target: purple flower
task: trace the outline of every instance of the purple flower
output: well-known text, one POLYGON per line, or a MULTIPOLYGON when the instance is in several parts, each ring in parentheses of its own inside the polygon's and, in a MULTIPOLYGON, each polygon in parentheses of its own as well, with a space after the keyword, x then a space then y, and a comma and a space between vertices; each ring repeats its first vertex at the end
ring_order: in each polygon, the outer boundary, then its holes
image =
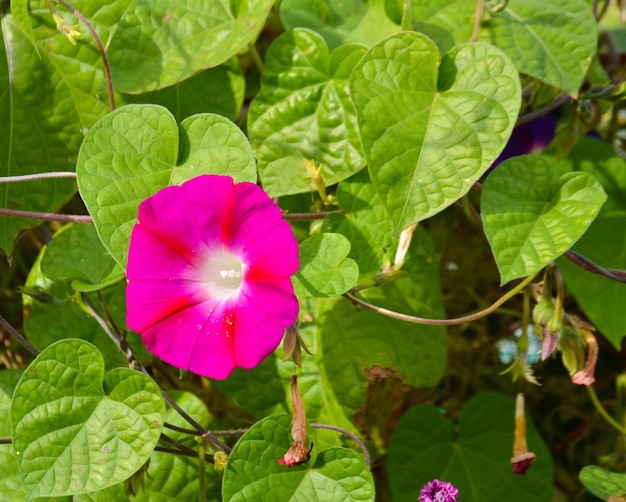
POLYGON ((420 502, 457 502, 458 490, 449 482, 437 480, 435 479, 424 486, 420 493, 420 497, 419 498, 420 502))
POLYGON ((555 137, 557 121, 555 116, 550 114, 545 116, 537 118, 519 126, 514 129, 512 135, 503 151, 492 165, 492 169, 506 159, 516 156, 527 154, 537 153, 545 149, 555 137))

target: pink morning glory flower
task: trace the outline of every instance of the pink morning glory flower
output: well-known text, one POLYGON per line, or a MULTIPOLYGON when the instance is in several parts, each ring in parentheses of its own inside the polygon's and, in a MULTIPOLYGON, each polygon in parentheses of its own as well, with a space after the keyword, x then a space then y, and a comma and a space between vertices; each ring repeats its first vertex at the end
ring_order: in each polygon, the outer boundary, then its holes
POLYGON ((419 500, 421 502, 457 502, 458 491, 451 483, 435 479, 424 486, 420 493, 419 500))
POLYGON ((224 379, 237 367, 252 369, 277 348, 286 328, 295 322, 299 309, 290 278, 298 269, 297 243, 279 208, 259 186, 246 182, 235 184, 229 176, 203 175, 190 180, 180 186, 166 187, 139 205, 138 222, 132 231, 127 268, 127 326, 141 335, 144 343, 151 353, 178 368, 216 379, 224 379))

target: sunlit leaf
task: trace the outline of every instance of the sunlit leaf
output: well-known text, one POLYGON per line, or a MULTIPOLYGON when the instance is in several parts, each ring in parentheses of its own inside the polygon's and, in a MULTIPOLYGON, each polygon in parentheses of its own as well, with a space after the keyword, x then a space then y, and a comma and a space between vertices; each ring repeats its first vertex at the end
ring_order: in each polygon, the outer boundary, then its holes
POLYGON ((11 406, 12 440, 29 497, 75 494, 93 491, 125 480, 145 463, 155 446, 163 426, 164 404, 158 388, 152 379, 136 371, 118 368, 104 375, 104 361, 95 346, 80 340, 71 339, 58 342, 44 350, 29 366, 16 387, 11 406))
POLYGON ((163 0, 127 0, 128 6, 121 17, 108 48, 114 85, 119 92, 139 93, 166 87, 191 76, 201 70, 220 65, 240 52, 258 36, 274 0, 237 0, 229 2, 209 0, 180 0, 174 3, 163 0))
POLYGON ((125 267, 131 231, 136 221, 138 204, 165 186, 179 184, 201 174, 227 174, 237 181, 256 181, 256 167, 248 141, 239 128, 226 118, 212 114, 198 114, 184 120, 178 128, 173 117, 165 108, 155 105, 128 105, 106 116, 91 129, 81 146, 77 167, 78 184, 81 195, 94 219, 97 231, 104 245, 119 264, 125 267))
POLYGON ((359 62, 350 79, 350 90, 357 114, 362 141, 372 181, 394 223, 395 234, 411 224, 436 214, 463 196, 490 165, 504 147, 514 125, 520 105, 519 77, 509 59, 495 47, 482 43, 459 46, 442 58, 433 42, 423 34, 404 32, 388 38, 371 48, 359 62))
POLYGON ((565 174, 557 178, 552 163, 544 157, 533 155, 508 158, 490 174, 484 184, 481 200, 481 211, 483 216, 484 230, 491 247, 501 275, 502 283, 537 272, 566 251, 583 235, 600 210, 607 196, 598 182, 591 174, 581 172, 565 174))
POLYGON ((599 466, 591 465, 583 467, 580 473, 580 480, 586 488, 596 496, 604 500, 608 500, 610 496, 621 497, 626 493, 626 474, 622 473, 612 472, 599 466))
POLYGON ((331 297, 344 293, 355 284, 359 274, 358 266, 354 260, 347 258, 350 248, 350 243, 343 235, 331 233, 323 233, 312 236, 300 244, 299 249, 300 268, 293 278, 295 292, 300 296, 331 297))
POLYGON ((229 466, 225 472, 222 491, 223 499, 230 502, 254 500, 264 501, 305 499, 320 500, 373 501, 375 497, 373 478, 362 459, 353 451, 336 447, 313 453, 310 462, 293 468, 280 465, 277 460, 285 454, 291 445, 291 416, 278 416, 266 418, 257 423, 238 441, 229 458, 229 466))
POLYGON ((306 192, 316 189, 304 161, 311 161, 316 167, 321 166, 321 175, 327 187, 344 179, 364 167, 365 163, 362 155, 355 114, 348 93, 348 79, 351 71, 365 50, 362 46, 344 45, 330 54, 321 36, 309 30, 297 29, 280 36, 268 50, 261 90, 251 105, 248 117, 248 127, 252 144, 259 163, 259 174, 265 190, 273 196, 306 192))

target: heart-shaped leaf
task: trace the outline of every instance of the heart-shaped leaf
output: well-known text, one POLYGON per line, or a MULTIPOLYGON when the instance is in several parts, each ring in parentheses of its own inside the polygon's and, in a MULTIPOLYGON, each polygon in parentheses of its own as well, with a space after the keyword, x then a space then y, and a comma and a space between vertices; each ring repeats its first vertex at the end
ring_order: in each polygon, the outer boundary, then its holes
POLYGON ((165 186, 179 184, 201 174, 227 174, 237 182, 246 181, 256 182, 256 165, 247 139, 240 129, 226 118, 212 114, 198 114, 184 120, 178 128, 172 114, 164 108, 156 105, 127 105, 106 116, 94 125, 81 145, 77 167, 78 187, 85 204, 93 217, 96 228, 104 245, 120 265, 125 268, 131 231, 136 220, 138 204, 165 186))
POLYGON ((518 74, 513 65, 503 53, 489 44, 478 43, 458 46, 440 60, 439 53, 434 43, 424 35, 412 32, 404 32, 386 39, 370 49, 355 68, 350 81, 350 90, 357 114, 362 141, 372 181, 394 223, 396 233, 411 224, 434 215, 462 197, 486 170, 504 147, 510 135, 519 111, 521 93, 518 74))
POLYGON ((309 462, 290 469, 278 463, 277 459, 283 457, 291 445, 291 416, 270 416, 258 422, 240 438, 229 457, 229 464, 224 474, 222 489, 223 500, 230 502, 256 500, 263 501, 286 500, 316 500, 373 501, 375 497, 375 490, 372 476, 362 459, 356 452, 342 448, 332 448, 313 453, 309 462))
POLYGON ((114 260, 102 244, 93 225, 89 224, 82 224, 78 225, 68 225, 58 232, 47 246, 41 262, 41 271, 47 277, 56 281, 72 281, 72 286, 74 290, 83 292, 101 289, 121 280, 124 276, 124 272, 114 260))
POLYGON ((347 291, 356 283, 360 271, 355 261, 347 257, 350 250, 350 243, 343 235, 332 233, 322 233, 310 237, 300 244, 299 249, 300 268, 293 278, 295 292, 300 296, 330 297, 339 295, 347 291))
POLYGON ((604 500, 608 500, 611 496, 618 497, 622 497, 626 492, 626 474, 622 473, 612 472, 599 466, 589 465, 583 468, 580 473, 580 480, 586 488, 596 496, 604 500))
POLYGON ((354 112, 349 98, 347 81, 351 71, 365 50, 362 46, 346 45, 337 49, 330 55, 322 36, 308 30, 296 29, 280 36, 267 52, 261 90, 250 106, 248 121, 249 134, 259 162, 259 174, 265 190, 272 196, 277 196, 311 191, 315 187, 304 161, 312 161, 316 167, 321 164, 321 175, 326 185, 332 185, 361 169, 364 165, 354 112))
POLYGON ((400 30, 400 25, 392 22, 387 16, 385 10, 385 0, 282 0, 280 6, 280 18, 287 29, 308 28, 322 35, 329 47, 333 49, 344 43, 359 43, 370 46, 382 39, 400 30))
POLYGON ((567 173, 557 179, 552 163, 544 157, 531 155, 510 158, 497 167, 488 177, 484 184, 481 200, 481 208, 485 233, 492 249, 501 277, 502 283, 537 272, 566 251, 583 235, 600 210, 606 199, 606 195, 597 180, 590 174, 581 172, 567 173))
POLYGON ((394 502, 415 502, 422 487, 434 479, 444 480, 452 483, 459 491, 459 500, 490 502, 550 502, 552 493, 553 477, 551 455, 532 423, 527 420, 528 448, 537 455, 537 459, 525 476, 517 476, 512 473, 511 463, 514 435, 514 400, 509 397, 493 393, 482 393, 469 401, 464 407, 459 418, 458 438, 452 423, 444 418, 440 411, 432 405, 418 405, 406 412, 396 426, 388 451, 388 469, 392 493, 394 502))
POLYGON ((120 92, 138 93, 166 87, 186 78, 203 69, 218 66, 239 53, 255 39, 261 30, 274 0, 237 0, 229 2, 210 0, 181 0, 174 2, 163 0, 130 0, 119 22, 107 49, 115 88, 120 92))
MULTIPOLYGON (((587 0, 509 0, 504 8, 489 13, 480 35, 481 40, 489 41, 504 51, 513 61, 519 72, 535 77, 566 92, 575 97, 587 73, 593 57, 597 52, 598 25, 587 0)), ((475 6, 474 0, 467 0, 467 4, 475 6)))
POLYGON ((163 423, 164 403, 158 387, 151 378, 139 372, 123 368, 114 369, 105 376, 103 359, 95 347, 87 342, 75 339, 66 339, 58 342, 45 349, 29 366, 16 387, 11 406, 12 441, 29 498, 83 493, 98 490, 127 479, 146 462, 157 443, 163 423))

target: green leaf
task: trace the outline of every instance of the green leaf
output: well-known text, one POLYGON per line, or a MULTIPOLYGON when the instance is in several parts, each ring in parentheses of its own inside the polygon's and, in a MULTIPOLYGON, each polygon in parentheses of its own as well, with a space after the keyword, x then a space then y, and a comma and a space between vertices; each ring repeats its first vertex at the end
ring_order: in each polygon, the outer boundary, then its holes
POLYGON ((557 179, 552 163, 544 157, 532 155, 509 158, 498 166, 487 178, 483 187, 481 206, 485 233, 492 249, 501 277, 502 283, 537 272, 566 251, 583 235, 600 210, 606 199, 606 195, 597 180, 588 173, 567 173, 557 179))
MULTIPOLYGON (((565 91, 573 97, 577 96, 597 49, 598 32, 597 23, 587 0, 551 0, 547 2, 540 0, 510 0, 504 9, 489 13, 481 31, 481 39, 492 43, 505 52, 513 61, 519 72, 535 77, 542 81, 565 91)), ((468 0, 469 5, 476 2, 468 0)))
POLYGON ((173 117, 165 108, 155 105, 129 105, 119 109, 100 120, 89 132, 81 146, 77 166, 78 188, 93 219, 99 235, 104 245, 119 264, 125 268, 131 231, 136 221, 138 204, 167 185, 176 185, 202 174, 223 174, 231 176, 236 181, 256 181, 256 169, 253 155, 246 137, 233 123, 223 117, 211 114, 199 114, 185 119, 178 129, 173 117))
POLYGON ((347 291, 356 283, 359 273, 358 267, 355 261, 347 257, 350 250, 350 241, 340 234, 328 233, 321 233, 310 237, 300 244, 299 249, 300 268, 293 278, 294 290, 298 296, 330 297, 339 295, 347 291))
POLYGON ((12 440, 29 498, 83 493, 97 490, 125 480, 145 463, 157 443, 163 423, 164 405, 159 389, 152 379, 141 373, 127 369, 118 368, 104 375, 104 361, 95 346, 80 340, 70 339, 58 342, 44 350, 29 366, 16 387, 11 406, 12 440))
POLYGON ((593 465, 584 466, 580 473, 580 480, 585 487, 596 496, 604 500, 608 500, 610 496, 620 497, 626 495, 626 474, 613 472, 607 470, 601 467, 593 465))
POLYGON ((280 13, 281 20, 287 29, 302 28, 307 28, 318 33, 323 37, 330 48, 334 49, 344 43, 361 43, 369 46, 374 44, 383 38, 399 31, 400 27, 392 22, 387 16, 384 7, 384 0, 283 0, 281 4, 280 13))
MULTIPOLYGON (((592 138, 583 138, 571 151, 567 159, 557 165, 560 171, 567 172, 574 170, 589 173, 598 179, 608 196, 607 201, 596 218, 578 242, 573 246, 573 250, 605 268, 622 270, 626 269, 626 193, 626 162, 615 151, 611 145, 592 138)), ((626 284, 620 283, 599 275, 592 274, 575 265, 568 260, 560 259, 558 263, 568 288, 574 295, 579 305, 595 326, 619 349, 626 330, 626 317, 621 313, 626 302, 626 284)))
POLYGON ((350 90, 357 114, 362 141, 372 181, 394 223, 395 234, 411 224, 436 214, 463 196, 487 169, 504 147, 512 131, 520 105, 519 75, 506 56, 491 45, 480 43, 459 46, 441 59, 434 43, 424 35, 412 32, 404 32, 384 40, 370 49, 355 68, 350 81, 350 90))
MULTIPOLYGON (((20 473, 17 459, 12 450, 11 444, 0 444, 0 498, 3 500, 9 500, 12 502, 26 502, 26 497, 24 486, 20 473)), ((7 418, 7 424, 9 423, 7 418)))
MULTIPOLYGON (((435 42, 441 52, 447 52, 455 45, 470 41, 472 34, 476 8, 476 2, 472 0, 411 0, 410 5, 411 9, 412 25, 415 31, 425 34, 435 42)), ((392 19, 399 24, 402 18, 404 4, 404 0, 386 0, 386 9, 392 19)))
POLYGON ((278 464, 277 459, 283 456, 291 445, 291 416, 270 416, 258 422, 245 433, 236 444, 229 458, 229 465, 225 472, 222 490, 223 500, 230 502, 255 500, 264 501, 287 500, 320 500, 373 501, 375 497, 375 490, 372 476, 359 455, 353 451, 341 448, 330 448, 313 455, 309 463, 291 468, 278 464))
MULTIPOLYGON (((31 2, 32 15, 23 21, 32 23, 36 40, 35 46, 19 27, 11 15, 2 16, 0 22, 0 144, 0 176, 24 175, 44 172, 73 170, 79 146, 85 132, 107 109, 106 92, 102 88, 102 65, 97 51, 80 51, 80 47, 71 45, 57 30, 46 7, 41 11, 38 2, 31 2)), ((4 208, 42 212, 55 212, 76 192, 73 180, 59 178, 18 183, 0 184, 0 199, 4 208)), ((0 248, 11 254, 13 242, 20 230, 35 225, 38 220, 0 216, 0 248)), ((88 18, 100 9, 99 2, 92 2, 83 11, 88 18)), ((90 36, 87 32, 84 43, 90 43, 90 36)))
POLYGON ((337 199, 344 214, 336 213, 329 214, 323 221, 322 232, 334 232, 344 235, 351 244, 349 257, 356 261, 361 275, 358 281, 365 282, 374 273, 380 273, 385 264, 389 265, 397 246, 397 240, 393 238, 393 224, 371 182, 367 173, 361 172, 340 183, 337 192, 337 199))
POLYGON ((235 121, 240 114, 245 92, 245 80, 237 59, 235 58, 222 65, 203 71, 192 77, 167 88, 149 93, 137 95, 131 94, 124 95, 124 100, 128 103, 150 103, 162 105, 170 111, 178 122, 192 115, 200 113, 214 113, 235 121))
POLYGON ((349 98, 347 80, 354 66, 366 49, 353 45, 341 46, 330 55, 322 36, 308 30, 296 29, 280 36, 267 51, 261 90, 250 106, 248 121, 249 135, 259 163, 259 174, 265 190, 273 197, 310 191, 315 188, 305 165, 305 159, 321 165, 321 174, 327 186, 337 183, 364 167, 355 115, 349 98))
POLYGON ((514 434, 514 400, 509 397, 493 393, 482 393, 469 401, 463 408, 456 428, 450 421, 446 420, 438 409, 430 405, 419 405, 412 408, 403 415, 396 427, 388 451, 388 472, 394 502, 415 501, 423 485, 435 479, 451 482, 459 491, 459 500, 490 502, 547 502, 551 501, 553 482, 553 467, 550 453, 531 421, 527 420, 527 434, 529 449, 537 455, 537 459, 525 476, 513 475, 510 460, 512 453, 514 434))
MULTIPOLYGON (((426 387, 436 385, 443 375, 446 361, 447 348, 444 328, 404 322, 364 309, 357 310, 346 299, 340 298, 334 301, 324 302, 318 315, 321 340, 321 363, 323 373, 347 416, 351 416, 365 406, 366 390, 370 382, 369 375, 374 375, 381 370, 388 376, 394 377, 413 387, 426 387)), ((369 288, 359 293, 366 301, 394 311, 432 318, 442 318, 444 314, 435 252, 432 242, 424 230, 418 228, 413 237, 413 242, 403 269, 407 274, 395 281, 376 288, 369 288)))
POLYGON ((72 288, 77 291, 90 291, 100 289, 119 281, 124 277, 124 272, 103 246, 92 224, 70 224, 61 229, 47 246, 41 262, 41 272, 53 281, 72 281, 72 288))
POLYGON ((167 87, 191 76, 201 70, 219 65, 241 52, 256 39, 273 4, 273 0, 235 0, 230 2, 209 0, 183 0, 173 3, 166 0, 131 0, 120 20, 110 42, 108 49, 114 85, 119 92, 136 93, 167 87))
POLYGON ((12 16, 14 20, 23 32, 34 45, 36 42, 35 35, 29 13, 28 8, 28 0, 12 0, 10 7, 12 16))

